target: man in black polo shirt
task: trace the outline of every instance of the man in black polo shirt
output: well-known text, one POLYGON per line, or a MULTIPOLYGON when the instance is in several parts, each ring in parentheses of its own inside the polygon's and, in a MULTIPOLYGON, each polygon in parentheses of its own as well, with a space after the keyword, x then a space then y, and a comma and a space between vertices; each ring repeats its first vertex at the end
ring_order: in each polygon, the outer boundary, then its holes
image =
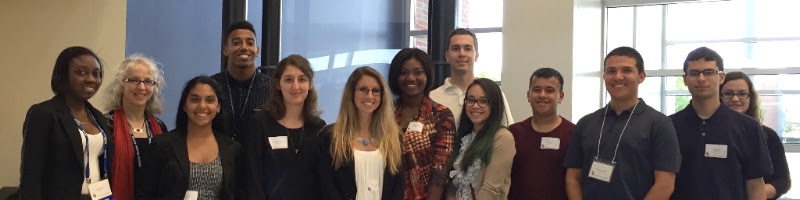
POLYGON ((227 67, 225 71, 216 74, 211 77, 221 85, 221 94, 218 94, 225 100, 222 105, 228 123, 225 135, 226 134, 232 137, 241 143, 241 134, 245 134, 247 124, 254 111, 260 108, 265 102, 268 95, 268 90, 270 82, 270 78, 263 74, 257 72, 254 61, 260 52, 255 38, 256 36, 253 25, 246 21, 239 21, 230 25, 227 31, 227 39, 222 49, 223 55, 227 56, 227 67))
POLYGON ((683 199, 766 199, 763 177, 768 176, 773 173, 763 131, 759 123, 754 119, 732 110, 726 106, 722 106, 719 97, 719 88, 725 77, 722 57, 710 48, 701 47, 689 53, 683 65, 684 75, 684 82, 692 96, 691 102, 686 108, 670 116, 678 135, 681 154, 683 158, 680 173, 676 180, 676 188, 672 198, 683 199))
POLYGON ((668 199, 673 191, 675 178, 680 166, 680 155, 678 143, 674 128, 668 117, 647 105, 638 96, 638 85, 646 78, 642 57, 635 49, 628 47, 620 47, 613 50, 605 57, 603 77, 607 91, 611 99, 608 105, 586 116, 579 120, 572 135, 564 162, 564 167, 568 168, 566 178, 567 193, 570 199, 612 199, 617 200, 668 199))

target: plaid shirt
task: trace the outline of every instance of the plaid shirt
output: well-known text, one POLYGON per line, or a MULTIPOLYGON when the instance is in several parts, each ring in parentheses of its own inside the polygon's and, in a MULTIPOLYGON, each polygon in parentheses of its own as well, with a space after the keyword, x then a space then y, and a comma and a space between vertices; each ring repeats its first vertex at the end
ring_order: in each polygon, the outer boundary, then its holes
MULTIPOLYGON (((453 114, 449 109, 442 105, 435 102, 430 97, 424 97, 419 109, 418 115, 413 118, 412 122, 419 122, 423 124, 422 132, 412 131, 404 128, 402 149, 403 163, 406 170, 405 177, 405 188, 404 199, 411 200, 423 199, 427 197, 427 191, 429 186, 439 186, 444 188, 449 178, 446 171, 449 160, 452 153, 452 145, 454 137, 455 127, 453 114)), ((399 123, 402 108, 399 99, 395 101, 395 115, 399 123)))

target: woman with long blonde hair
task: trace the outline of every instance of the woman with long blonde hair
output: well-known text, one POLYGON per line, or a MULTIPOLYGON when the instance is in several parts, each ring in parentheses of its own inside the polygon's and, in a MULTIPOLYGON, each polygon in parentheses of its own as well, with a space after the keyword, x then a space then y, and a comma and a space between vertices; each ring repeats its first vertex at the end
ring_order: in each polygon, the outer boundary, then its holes
POLYGON ((322 149, 327 150, 328 154, 324 154, 321 169, 323 188, 326 198, 335 199, 355 199, 359 200, 374 199, 402 199, 404 178, 401 159, 400 130, 395 121, 391 96, 388 92, 389 88, 383 77, 373 68, 366 66, 355 69, 348 79, 343 92, 339 114, 336 122, 325 127, 321 133, 322 149))

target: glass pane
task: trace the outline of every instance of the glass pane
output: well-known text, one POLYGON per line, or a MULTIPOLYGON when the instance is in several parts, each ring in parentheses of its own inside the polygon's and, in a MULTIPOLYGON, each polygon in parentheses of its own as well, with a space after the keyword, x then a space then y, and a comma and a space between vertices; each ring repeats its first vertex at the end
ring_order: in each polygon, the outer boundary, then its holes
POLYGON ((668 41, 699 40, 740 39, 746 36, 747 32, 747 17, 746 5, 744 1, 722 1, 718 2, 689 3, 677 4, 672 4, 668 5, 666 18, 667 26, 666 38, 668 41))
POLYGON ((423 35, 419 36, 411 36, 410 38, 410 42, 409 47, 416 48, 418 48, 426 52, 427 52, 428 48, 428 36, 426 35, 423 35))
MULTIPOLYGON (((699 47, 704 46, 708 47, 716 51, 722 56, 726 69, 749 68, 773 68, 796 67, 800 67, 800 56, 797 56, 797 52, 800 52, 800 40, 793 40, 789 41, 774 41, 750 43, 738 42, 712 43, 681 44, 677 45, 670 45, 666 47, 667 53, 667 69, 682 69, 684 60, 689 52, 699 47)), ((642 54, 646 58, 652 54, 642 54)))
POLYGON ((502 32, 494 32, 492 33, 478 33, 476 34, 478 41, 478 52, 479 54, 474 67, 474 73, 476 77, 487 78, 497 81, 501 81, 502 63, 502 32))
POLYGON ((662 65, 662 56, 661 49, 663 44, 662 39, 663 28, 662 27, 662 16, 663 6, 644 6, 642 7, 636 7, 636 31, 634 47, 643 55, 645 70, 654 70, 661 69, 662 65))
POLYGON ((661 112, 661 104, 662 98, 661 100, 662 92, 661 87, 663 79, 662 77, 646 77, 644 81, 639 85, 639 89, 638 91, 639 97, 643 99, 646 103, 648 105, 661 112))
POLYGON ((727 42, 723 43, 706 43, 686 44, 670 45, 666 46, 666 69, 683 69, 683 64, 689 52, 703 46, 713 49, 720 54, 723 59, 725 68, 742 68, 745 64, 747 59, 746 52, 748 52, 748 43, 734 42, 727 42))
POLYGON ((458 0, 457 17, 457 23, 459 28, 475 28, 498 27, 502 27, 503 17, 503 1, 491 0, 458 0))
POLYGON ((355 68, 366 65, 373 67, 383 75, 387 75, 389 64, 394 55, 402 48, 407 47, 405 31, 398 31, 392 28, 399 22, 405 22, 409 11, 396 8, 407 7, 406 1, 384 0, 365 1, 355 0, 328 1, 322 0, 286 0, 281 3, 282 8, 281 25, 281 57, 285 57, 291 54, 300 54, 307 58, 316 72, 314 83, 320 98, 326 100, 318 102, 320 108, 324 111, 321 117, 328 122, 334 122, 339 109, 342 90, 348 77, 355 68), (319 33, 324 33, 325 37, 320 37, 319 33))
POLYGON ((634 31, 633 26, 634 22, 633 7, 621 7, 617 8, 608 8, 607 15, 607 34, 606 45, 607 49, 606 52, 609 52, 614 49, 621 46, 633 46, 633 38, 634 31))
POLYGON ((797 8, 800 7, 800 1, 794 0, 773 0, 765 1, 755 1, 755 16, 754 25, 755 36, 760 37, 796 37, 800 36, 800 26, 788 24, 796 23, 795 19, 800 19, 800 12, 797 12, 797 8))
POLYGON ((429 0, 411 0, 411 19, 410 30, 427 30, 428 28, 429 0))

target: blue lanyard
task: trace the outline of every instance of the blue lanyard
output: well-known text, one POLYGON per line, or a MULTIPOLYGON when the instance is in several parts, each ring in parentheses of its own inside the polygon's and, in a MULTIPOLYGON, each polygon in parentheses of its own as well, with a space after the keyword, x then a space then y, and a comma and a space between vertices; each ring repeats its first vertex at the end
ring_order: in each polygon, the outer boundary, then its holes
MULTIPOLYGON (((106 134, 103 129, 99 125, 96 119, 92 114, 87 106, 87 115, 91 116, 98 129, 99 129, 103 137, 103 161, 104 177, 108 177, 108 164, 107 147, 107 143, 106 134)), ((80 130, 84 133, 86 144, 84 150, 86 156, 85 175, 88 182, 90 182, 90 174, 89 161, 90 157, 89 150, 89 141, 88 132, 84 129, 82 125, 73 114, 73 118, 75 119, 78 126, 80 130)))
MULTIPOLYGON (((142 163, 139 149, 133 133, 133 129, 130 124, 131 123, 128 123, 130 130, 130 134, 133 144, 135 151, 135 155, 136 153, 138 167, 142 168, 142 163)), ((145 130, 147 133, 148 140, 148 144, 152 144, 152 134, 150 130, 150 126, 148 123, 147 117, 145 117, 145 130)))

